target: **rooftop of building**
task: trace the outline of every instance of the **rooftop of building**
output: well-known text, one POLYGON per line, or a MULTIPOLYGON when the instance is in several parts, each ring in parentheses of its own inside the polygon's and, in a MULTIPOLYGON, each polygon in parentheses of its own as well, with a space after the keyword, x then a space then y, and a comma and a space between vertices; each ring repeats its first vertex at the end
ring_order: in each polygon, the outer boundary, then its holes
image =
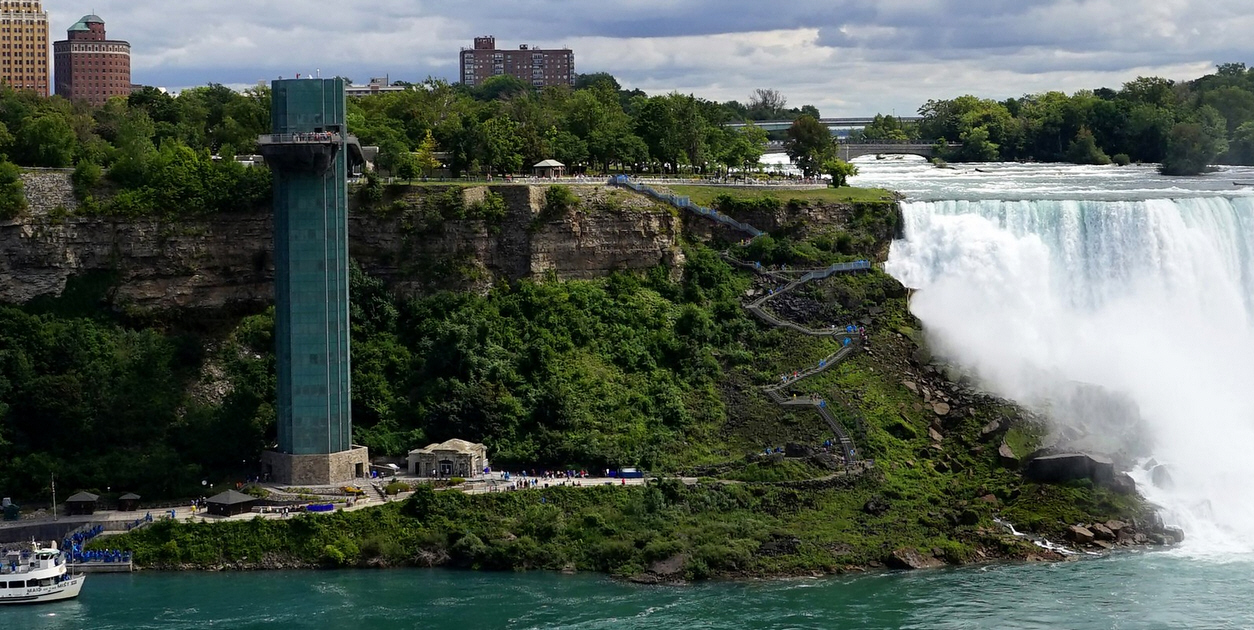
POLYGON ((103 19, 94 14, 89 14, 84 16, 77 22, 68 29, 70 32, 83 31, 90 31, 89 24, 104 24, 103 19))
POLYGON ((484 445, 459 439, 451 439, 444 442, 431 444, 423 448, 410 451, 411 453, 431 453, 435 451, 459 451, 463 452, 485 448, 484 445))

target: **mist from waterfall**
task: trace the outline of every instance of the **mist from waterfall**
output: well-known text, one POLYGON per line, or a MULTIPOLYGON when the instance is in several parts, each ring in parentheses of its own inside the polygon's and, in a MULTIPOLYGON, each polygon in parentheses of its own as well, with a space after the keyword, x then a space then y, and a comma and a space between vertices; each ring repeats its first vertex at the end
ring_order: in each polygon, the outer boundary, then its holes
POLYGON ((1188 534, 1184 552, 1200 554, 1254 553, 1254 455, 1254 243, 1254 199, 1247 197, 1193 196, 1116 200, 1105 198, 1006 201, 994 199, 945 200, 904 203, 905 239, 894 244, 886 270, 915 291, 910 307, 924 324, 933 351, 974 374, 987 389, 1034 407, 1048 406, 1062 426, 1084 414, 1097 434, 1118 428, 1100 426, 1106 412, 1075 405, 1076 382, 1099 387, 1132 401, 1144 422, 1141 448, 1171 468, 1172 488, 1154 488, 1146 473, 1136 474, 1142 493, 1163 507, 1166 521, 1183 526, 1188 534))

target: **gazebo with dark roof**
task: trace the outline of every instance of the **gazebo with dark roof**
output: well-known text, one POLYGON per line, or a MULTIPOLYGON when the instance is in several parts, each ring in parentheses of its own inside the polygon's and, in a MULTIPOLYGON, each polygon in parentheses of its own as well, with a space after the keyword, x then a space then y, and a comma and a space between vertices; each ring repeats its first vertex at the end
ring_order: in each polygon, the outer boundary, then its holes
POLYGON ((85 491, 81 491, 69 497, 65 502, 67 515, 89 515, 93 514, 97 506, 99 496, 85 491))
POLYGON ((232 516, 250 511, 257 498, 234 490, 228 490, 207 499, 209 513, 222 516, 232 516))
POLYGON ((137 511, 139 508, 140 495, 133 493, 127 493, 118 498, 118 507, 119 511, 137 511))

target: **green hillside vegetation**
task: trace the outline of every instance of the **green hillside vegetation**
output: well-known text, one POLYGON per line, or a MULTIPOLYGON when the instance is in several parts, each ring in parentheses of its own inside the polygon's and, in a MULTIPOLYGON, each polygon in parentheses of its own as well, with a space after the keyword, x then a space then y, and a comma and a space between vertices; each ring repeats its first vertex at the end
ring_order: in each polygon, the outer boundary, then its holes
MULTIPOLYGON (((500 286, 485 296, 445 293, 412 300, 396 300, 380 281, 352 272, 355 440, 377 453, 398 455, 424 443, 455 437, 486 441, 500 464, 593 468, 639 465, 661 470, 725 459, 765 445, 752 436, 726 438, 719 431, 726 409, 721 388, 732 370, 738 379, 756 380, 761 370, 783 370, 794 357, 790 340, 749 320, 734 298, 748 285, 709 249, 692 250, 681 282, 673 282, 665 268, 640 276, 618 274, 605 280, 500 286)), ((41 496, 53 471, 65 487, 132 489, 154 498, 192 493, 201 479, 243 474, 274 439, 272 313, 246 317, 227 334, 179 330, 172 325, 144 329, 91 312, 91 292, 107 290, 107 278, 99 283, 26 308, 0 307, 0 455, 0 483, 18 498, 41 496), (204 393, 224 384, 222 397, 204 393)), ((808 352, 817 357, 831 350, 819 344, 808 352)))
POLYGON ((688 197, 694 202, 707 207, 714 206, 718 197, 726 195, 739 199, 755 199, 765 197, 772 197, 785 202, 796 200, 804 202, 843 203, 890 203, 896 200, 895 194, 887 190, 876 188, 842 187, 838 188, 831 187, 825 188, 763 190, 763 187, 741 187, 688 185, 674 184, 665 187, 675 194, 688 197))
MULTIPOLYGON (((803 364, 831 348, 774 332, 755 331, 758 325, 730 316, 744 343, 739 355, 713 338, 707 372, 691 372, 701 355, 689 352, 679 365, 655 368, 669 374, 685 374, 679 395, 704 383, 722 393, 696 396, 700 405, 721 401, 727 417, 694 417, 686 422, 654 421, 647 431, 656 437, 637 441, 628 409, 614 425, 577 418, 566 432, 546 434, 554 442, 503 439, 510 429, 494 429, 496 448, 537 448, 541 454, 582 447, 591 457, 632 451, 650 457, 659 472, 710 461, 722 464, 696 467, 713 476, 692 487, 670 479, 644 487, 552 488, 474 496, 422 488, 409 500, 365 511, 273 521, 259 519, 225 524, 163 524, 107 541, 108 546, 135 549, 137 562, 148 566, 254 567, 273 562, 302 566, 441 565, 495 570, 574 569, 637 576, 654 569, 673 578, 807 574, 889 562, 897 549, 916 549, 954 563, 1031 555, 1035 548, 991 523, 994 513, 1009 515, 1023 528, 1057 536, 1067 524, 1133 517, 1142 509, 1139 499, 1081 483, 1049 487, 1027 482, 1016 472, 1002 467, 980 430, 993 418, 1018 418, 1019 411, 995 399, 978 398, 967 415, 944 419, 944 440, 929 439, 928 427, 936 416, 901 382, 913 345, 903 333, 913 322, 891 280, 875 273, 854 280, 832 279, 819 290, 842 296, 842 313, 864 313, 878 307, 871 344, 875 355, 863 353, 797 388, 830 397, 863 456, 874 458, 875 468, 862 476, 827 478, 832 473, 799 460, 749 462, 744 455, 759 445, 785 440, 814 444, 830 435, 820 422, 801 412, 785 415, 753 390, 783 366, 803 364)), ((572 394, 617 397, 614 386, 555 379, 572 394)), ((622 379, 622 358, 612 355, 592 364, 602 379, 622 379)), ((1016 444, 1029 448, 1032 431, 1017 431, 1016 444)), ((545 435, 547 418, 528 430, 545 435)), ((639 288, 630 295, 651 296, 653 289, 639 288)), ((659 307, 669 301, 650 297, 659 307)))

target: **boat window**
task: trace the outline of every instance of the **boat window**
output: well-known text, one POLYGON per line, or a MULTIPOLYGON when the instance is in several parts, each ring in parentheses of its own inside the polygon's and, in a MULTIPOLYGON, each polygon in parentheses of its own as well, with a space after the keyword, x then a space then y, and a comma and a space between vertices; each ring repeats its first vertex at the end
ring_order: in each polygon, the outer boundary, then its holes
POLYGON ((9 581, 8 584, 8 588, 15 588, 19 589, 25 587, 25 581, 9 581))
POLYGON ((44 578, 39 581, 40 586, 51 586, 54 584, 54 580, 51 578, 44 578))
POLYGON ((38 587, 39 585, 39 580, 35 579, 31 579, 27 581, 27 587, 38 587))

